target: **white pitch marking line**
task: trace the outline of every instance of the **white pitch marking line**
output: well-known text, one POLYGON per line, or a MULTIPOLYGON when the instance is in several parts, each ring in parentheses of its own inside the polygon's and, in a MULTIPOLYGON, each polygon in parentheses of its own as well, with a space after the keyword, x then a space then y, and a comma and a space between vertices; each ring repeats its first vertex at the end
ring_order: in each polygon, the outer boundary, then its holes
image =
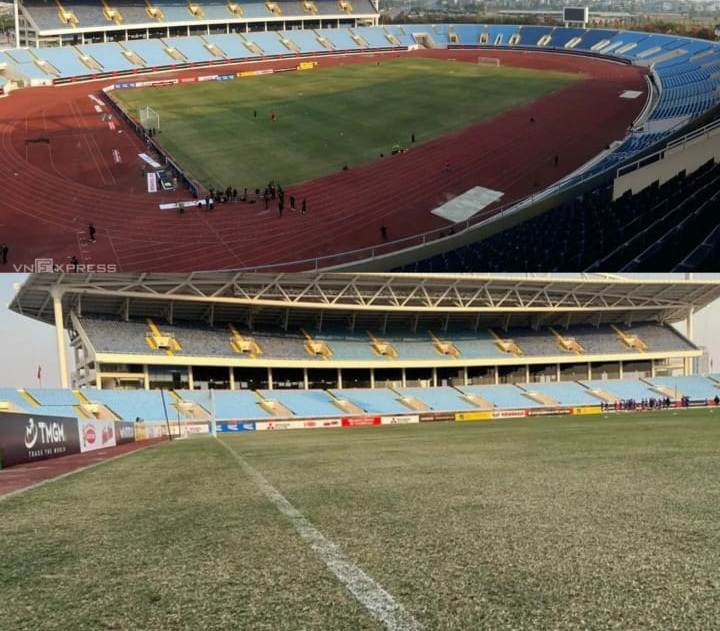
POLYGON ((312 548, 336 577, 375 618, 391 631, 421 631, 422 625, 376 581, 348 559, 336 544, 329 540, 271 484, 239 454, 219 439, 220 444, 233 456, 247 475, 252 478, 263 493, 281 513, 288 518, 298 533, 312 548))

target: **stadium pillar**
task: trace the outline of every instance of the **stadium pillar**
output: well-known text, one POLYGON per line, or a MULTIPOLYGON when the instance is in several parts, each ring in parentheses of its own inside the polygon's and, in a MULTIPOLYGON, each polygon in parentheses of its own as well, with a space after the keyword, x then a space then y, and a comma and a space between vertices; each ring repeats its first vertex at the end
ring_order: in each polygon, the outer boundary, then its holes
POLYGON ((64 334, 64 325, 62 303, 62 294, 56 290, 52 292, 54 312, 58 358, 61 387, 65 389, 69 387, 64 334))
POLYGON ((230 390, 235 390, 235 384, 234 369, 231 365, 228 369, 229 371, 229 386, 230 390))
POLYGON ((342 375, 342 371, 339 367, 337 370, 337 388, 342 390, 343 386, 342 375))
POLYGON ((15 44, 16 48, 21 48, 20 38, 19 15, 19 0, 15 0, 13 4, 14 6, 14 12, 15 34, 15 44))

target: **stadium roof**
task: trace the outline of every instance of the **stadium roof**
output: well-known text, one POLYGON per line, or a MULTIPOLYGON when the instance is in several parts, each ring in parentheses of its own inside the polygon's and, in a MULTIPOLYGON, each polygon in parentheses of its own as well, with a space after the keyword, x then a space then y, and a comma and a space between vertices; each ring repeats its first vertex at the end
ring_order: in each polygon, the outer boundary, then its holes
POLYGON ((529 319, 538 324, 647 321, 676 322, 686 318, 691 306, 696 310, 720 297, 720 281, 703 279, 691 280, 627 278, 613 275, 533 276, 483 274, 453 275, 431 274, 355 273, 287 274, 220 272, 192 273, 115 273, 111 274, 33 273, 22 286, 10 306, 12 311, 53 324, 53 295, 60 296, 65 316, 73 309, 78 313, 121 318, 165 316, 170 319, 204 321, 242 321, 250 311, 274 317, 303 311, 343 316, 359 313, 397 315, 477 314, 510 325, 529 319))

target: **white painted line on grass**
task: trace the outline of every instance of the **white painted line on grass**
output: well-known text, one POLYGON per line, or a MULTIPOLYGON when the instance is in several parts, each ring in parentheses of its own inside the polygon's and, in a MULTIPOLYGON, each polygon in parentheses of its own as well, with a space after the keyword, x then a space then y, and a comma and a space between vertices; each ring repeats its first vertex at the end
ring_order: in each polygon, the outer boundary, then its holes
POLYGON ((95 462, 90 464, 54 477, 46 479, 25 487, 0 495, 0 502, 4 501, 10 498, 26 492, 43 486, 49 483, 58 481, 76 474, 119 459, 134 453, 138 453, 154 445, 147 445, 137 449, 119 454, 113 457, 95 462))
POLYGON ((336 544, 329 540, 269 482, 238 453, 222 441, 218 442, 233 456, 247 475, 252 478, 262 492, 282 514, 286 516, 299 534, 319 556, 328 568, 368 611, 371 615, 388 629, 394 631, 421 631, 422 625, 376 581, 348 559, 336 544))

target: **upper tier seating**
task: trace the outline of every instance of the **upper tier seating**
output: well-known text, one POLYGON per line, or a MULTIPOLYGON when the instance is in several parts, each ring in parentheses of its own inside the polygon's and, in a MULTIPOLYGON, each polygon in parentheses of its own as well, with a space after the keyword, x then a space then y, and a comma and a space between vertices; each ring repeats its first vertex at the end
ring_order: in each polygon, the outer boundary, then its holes
MULTIPOLYGON (((380 343, 388 342, 397 356, 381 355, 375 351, 369 335, 364 331, 350 332, 335 330, 312 333, 313 340, 326 343, 333 360, 394 362, 405 360, 425 360, 436 362, 444 360, 481 358, 496 359, 513 356, 499 348, 496 338, 486 328, 476 331, 452 327, 447 331, 419 331, 415 334, 388 331, 385 335, 377 331, 371 332, 380 343), (443 355, 434 344, 432 334, 441 343, 451 344, 460 354, 443 355)), ((141 354, 166 354, 164 349, 153 350, 146 341, 149 330, 147 322, 127 321, 82 317, 81 322, 83 329, 97 352, 141 354)), ((229 327, 210 328, 203 324, 183 323, 170 324, 154 322, 160 332, 177 340, 181 348, 172 351, 176 355, 240 357, 231 345, 232 335, 229 327)), ((566 329, 557 326, 554 331, 564 338, 575 338, 582 348, 580 355, 641 353, 625 346, 617 332, 609 326, 578 325, 566 329)), ((263 331, 239 331, 240 334, 252 339, 260 346, 262 358, 314 360, 305 348, 306 338, 301 332, 263 331)), ((498 338, 514 341, 523 356, 566 356, 574 353, 564 349, 550 329, 514 328, 506 332, 498 329, 493 331, 498 338)), ((650 323, 637 323, 621 329, 641 337, 649 352, 690 350, 696 348, 672 328, 650 323)), ((328 361, 317 356, 314 361, 328 361)))

